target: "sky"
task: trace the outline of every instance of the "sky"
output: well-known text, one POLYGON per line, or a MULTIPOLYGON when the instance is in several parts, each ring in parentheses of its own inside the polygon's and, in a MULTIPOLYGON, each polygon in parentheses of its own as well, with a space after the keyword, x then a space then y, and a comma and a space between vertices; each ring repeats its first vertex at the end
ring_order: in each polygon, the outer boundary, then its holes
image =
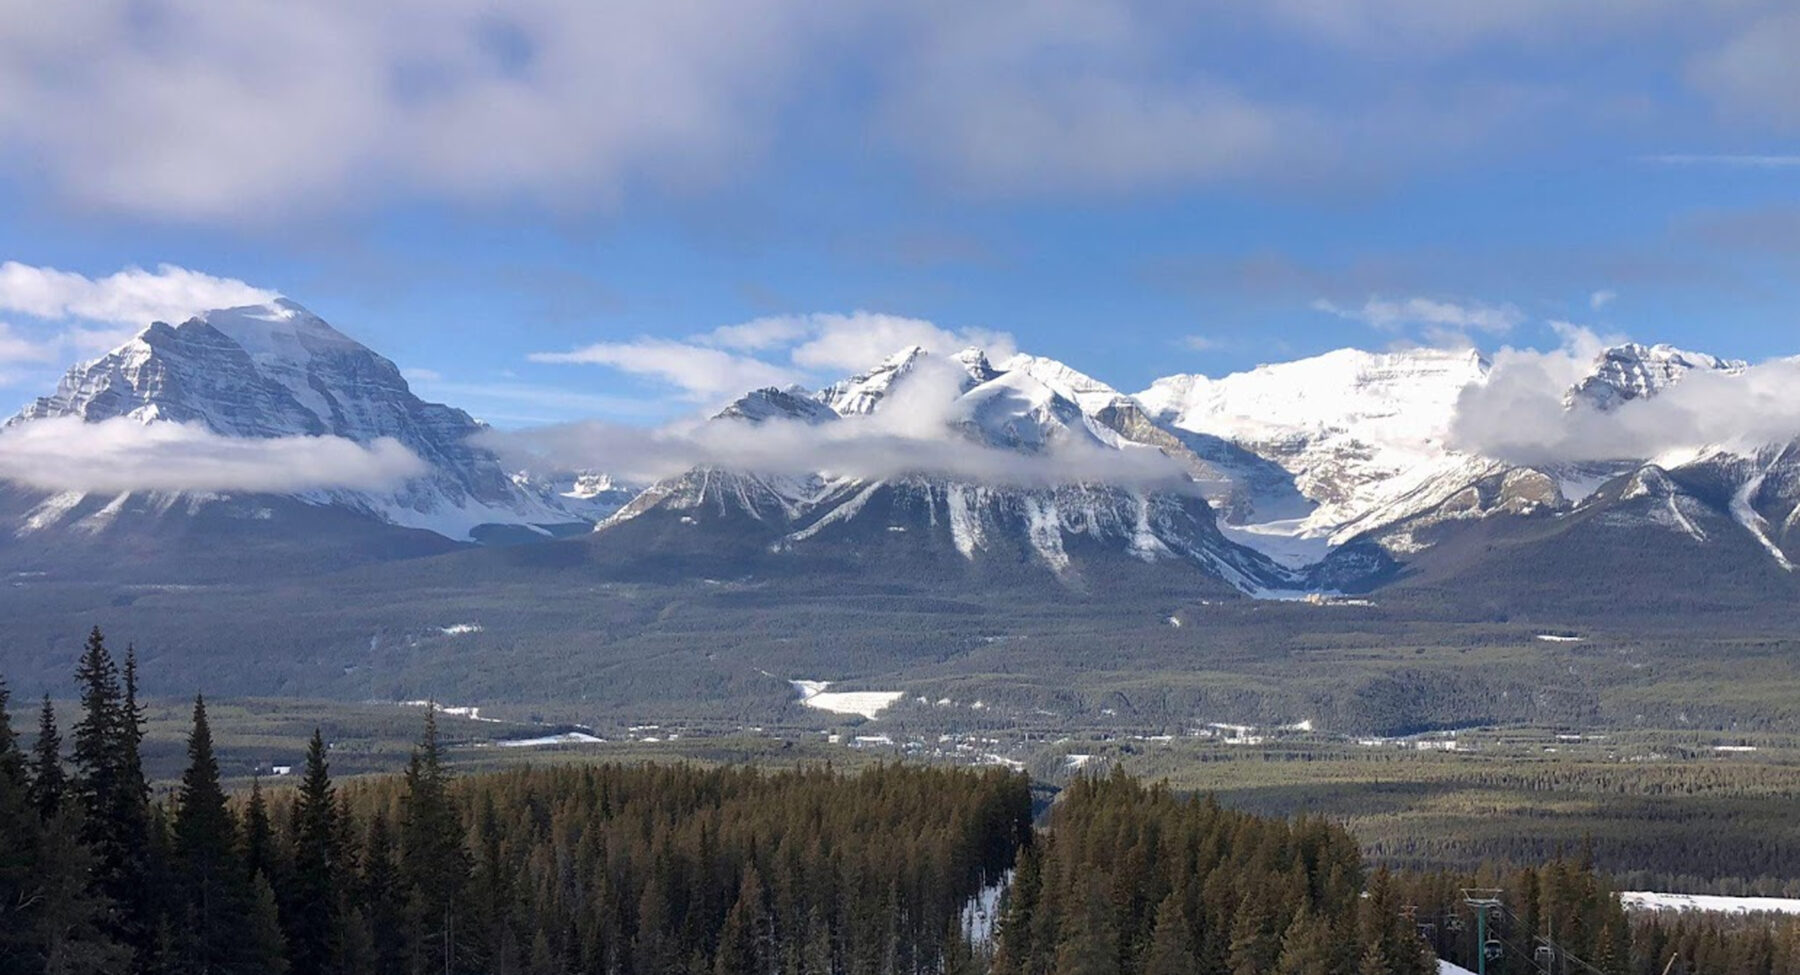
POLYGON ((95 0, 46 15, 20 0, 0 0, 0 351, 0 402, 23 403, 154 316, 177 317, 217 303, 283 293, 399 363, 419 392, 509 427, 577 419, 657 424, 754 385, 823 382, 874 363, 891 345, 976 342, 1058 358, 1129 393, 1173 372, 1221 374, 1347 346, 1555 347, 1571 326, 1757 361, 1800 353, 1800 8, 1781 0, 1292 0, 893 2, 318 1, 95 0))

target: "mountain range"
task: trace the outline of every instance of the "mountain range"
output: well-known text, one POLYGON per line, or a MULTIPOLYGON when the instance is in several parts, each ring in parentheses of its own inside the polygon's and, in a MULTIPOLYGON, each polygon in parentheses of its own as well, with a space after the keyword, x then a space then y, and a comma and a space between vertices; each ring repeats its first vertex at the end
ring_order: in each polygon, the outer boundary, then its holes
MULTIPOLYGON (((960 559, 1032 566, 1068 584, 1121 559, 1185 569, 1252 595, 1369 590, 1404 578, 1435 549, 1484 522, 1585 525, 1672 535, 1695 549, 1749 540, 1770 568, 1786 573, 1800 555, 1800 450, 1793 441, 1692 449, 1679 458, 1623 457, 1603 462, 1520 465, 1453 446, 1450 426, 1464 390, 1486 382, 1492 364, 1478 351, 1341 351, 1228 376, 1172 375, 1131 396, 1054 360, 1019 354, 994 363, 978 348, 942 357, 915 346, 820 390, 754 389, 716 413, 712 426, 908 428, 890 471, 732 470, 708 463, 652 483, 617 483, 603 471, 513 471, 478 435, 485 427, 460 409, 419 399, 394 364, 285 298, 268 305, 212 311, 177 325, 156 322, 110 354, 72 368, 56 389, 6 421, 9 427, 56 417, 190 423, 231 438, 334 436, 365 445, 391 437, 423 461, 427 472, 383 491, 324 489, 281 495, 37 492, 9 486, 0 554, 12 572, 57 572, 57 559, 102 546, 134 554, 115 568, 173 579, 211 570, 195 553, 219 535, 231 566, 252 562, 263 544, 290 567, 321 567, 592 533, 596 542, 688 552, 716 573, 735 569, 705 552, 801 562, 811 549, 835 549, 875 561, 907 549, 952 551, 960 559), (1155 483, 1130 472, 1152 454, 1180 475, 1155 483), (907 466, 920 429, 944 443, 907 466), (1038 473, 1022 479, 1006 469, 1012 456, 1038 473), (980 461, 944 463, 940 455, 965 449, 980 461), (690 530, 672 534, 647 527, 667 521, 690 530), (1054 476, 1079 451, 1081 470, 1054 476)), ((1747 364, 1662 346, 1628 344, 1606 349, 1566 394, 1566 409, 1607 412, 1656 396, 1695 371, 1739 373, 1747 364)), ((827 450, 845 451, 862 430, 819 440, 827 450)))
MULTIPOLYGON (((1793 439, 1745 437, 1646 456, 1524 462, 1466 446, 1456 427, 1498 368, 1474 350, 1341 351, 1228 376, 1173 375, 1130 395, 1050 358, 908 348, 822 389, 749 389, 689 433, 704 448, 661 476, 630 476, 644 465, 526 463, 469 413, 417 397, 394 364, 288 300, 151 325, 113 352, 71 369, 55 390, 11 417, 0 437, 41 422, 183 423, 238 442, 317 437, 403 445, 421 472, 378 489, 333 487, 288 492, 55 490, 0 483, 0 666, 53 681, 89 623, 128 627, 163 662, 150 681, 201 680, 223 692, 409 700, 432 695, 714 708, 746 696, 778 708, 788 689, 767 672, 815 679, 897 674, 933 701, 955 690, 1051 712, 1099 671, 1140 710, 1149 673, 1162 709, 1204 705, 1220 720, 1259 714, 1381 730, 1453 721, 1473 705, 1513 717, 1585 715, 1646 705, 1553 699, 1531 689, 1593 643, 1536 643, 1534 634, 1611 632, 1630 649, 1729 631, 1748 647, 1789 626, 1800 550, 1800 448, 1793 439), (1532 661, 1468 665, 1440 652, 1369 670, 1296 671, 1298 648, 1344 646, 1365 662, 1401 647, 1488 646, 1529 645, 1532 661)), ((1574 417, 1624 416, 1700 375, 1731 382, 1747 364, 1661 346, 1623 345, 1600 351, 1565 388, 1559 409, 1574 417)), ((1625 683, 1649 674, 1604 664, 1625 683)))

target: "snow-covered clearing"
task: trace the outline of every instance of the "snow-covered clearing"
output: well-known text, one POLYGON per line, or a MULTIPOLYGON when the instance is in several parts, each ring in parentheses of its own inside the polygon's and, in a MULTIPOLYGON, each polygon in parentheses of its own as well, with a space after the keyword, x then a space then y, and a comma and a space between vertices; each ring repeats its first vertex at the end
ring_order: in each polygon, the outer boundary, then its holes
POLYGON ((1723 913, 1765 913, 1800 914, 1800 898, 1750 897, 1634 891, 1620 893, 1621 904, 1628 909, 1688 911, 1723 913))
POLYGON ((871 720, 876 719, 880 713, 904 696, 904 692, 869 691, 857 692, 833 692, 828 690, 832 682, 807 680, 789 680, 790 684, 801 693, 801 702, 804 706, 838 714, 855 714, 871 720))
POLYGON ((605 743, 605 739, 581 732, 566 732, 555 735, 526 739, 496 741, 494 744, 500 747, 540 747, 561 745, 605 743))

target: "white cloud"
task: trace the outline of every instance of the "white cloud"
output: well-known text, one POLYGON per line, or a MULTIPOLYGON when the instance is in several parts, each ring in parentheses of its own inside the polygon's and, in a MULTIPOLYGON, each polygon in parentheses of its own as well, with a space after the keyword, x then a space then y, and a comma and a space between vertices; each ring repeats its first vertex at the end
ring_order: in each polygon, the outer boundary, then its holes
POLYGON ((488 430, 480 439, 514 465, 551 471, 578 468, 604 469, 622 481, 652 482, 704 466, 769 475, 806 476, 818 473, 866 479, 884 479, 919 474, 939 475, 987 484, 1029 486, 1100 482, 1123 488, 1140 487, 1177 491, 1193 490, 1182 465, 1154 448, 1111 450, 1079 436, 1055 442, 1042 451, 1029 454, 979 443, 957 434, 955 425, 970 404, 957 402, 958 384, 949 371, 934 374, 927 368, 894 391, 907 399, 872 415, 847 417, 817 424, 775 420, 753 425, 738 421, 718 421, 650 429, 594 421, 508 432, 488 430))
POLYGON ((0 479, 43 490, 109 493, 139 491, 293 492, 328 489, 374 490, 389 487, 428 471, 426 463, 397 441, 386 437, 367 445, 336 437, 235 438, 218 435, 200 425, 160 422, 146 424, 120 417, 90 424, 72 416, 27 422, 0 430, 0 479))
POLYGON ((1621 340, 1565 323, 1556 323, 1565 344, 1558 350, 1503 349, 1495 355, 1487 381, 1464 390, 1451 426, 1452 446, 1520 464, 1630 460, 1640 461, 1727 444, 1756 446, 1791 442, 1800 432, 1800 360, 1777 360, 1737 373, 1696 369, 1652 397, 1630 400, 1604 412, 1583 402, 1568 403, 1568 392, 1590 374, 1598 355, 1621 340))
POLYGON ((217 277, 169 264, 160 264, 154 272, 133 267, 96 279, 72 272, 9 261, 0 264, 0 311, 8 311, 48 320, 74 319, 141 327, 158 320, 178 323, 200 312, 220 308, 267 303, 280 295, 235 279, 217 277))
POLYGON ((55 344, 36 341, 19 334, 11 325, 5 322, 0 322, 0 366, 27 363, 43 363, 53 361, 56 354, 55 344))
POLYGON ((613 196, 633 178, 677 185, 724 176, 764 139, 775 101, 841 18, 826 5, 780 0, 752 5, 637 0, 603 5, 574 0, 523 0, 500 7, 483 0, 324 0, 299 7, 273 0, 167 0, 148 12, 132 0, 94 0, 47 18, 9 1, 0 17, 0 143, 37 162, 56 191, 84 205, 183 219, 255 220, 349 203, 379 187, 476 200, 526 195, 563 208, 613 196))
POLYGON ((1219 341, 1208 336, 1197 334, 1190 334, 1181 337, 1178 342, 1182 347, 1191 351, 1200 352, 1210 351, 1219 348, 1219 341))
POLYGON ((948 355, 972 346, 985 349, 993 359, 1004 359, 1017 350, 1009 334, 981 329, 945 329, 925 320, 858 310, 849 314, 813 314, 802 319, 808 328, 805 340, 792 348, 790 355, 795 365, 808 370, 859 370, 869 368, 901 349, 917 345, 936 355, 948 355))
POLYGON ((1591 292, 1589 299, 1589 307, 1594 310, 1600 310, 1613 303, 1618 296, 1615 291, 1604 289, 1591 292))
POLYGON ((739 351, 758 351, 790 344, 810 335, 813 327, 807 318, 796 316, 769 316, 734 325, 722 326, 698 338, 699 342, 739 351))
POLYGON ((1731 105, 1750 101, 1780 111, 1793 87, 1781 64, 1792 36, 1752 28, 1764 4, 1695 5, 1685 0, 1584 4, 1542 0, 1289 0, 1249 6, 1226 0, 1172 6, 1147 0, 1007 0, 978 4, 925 0, 765 0, 759 4, 647 0, 516 0, 323 0, 298 6, 273 0, 166 0, 147 10, 134 0, 90 0, 44 18, 21 0, 0 0, 0 141, 50 195, 82 206, 178 220, 271 221, 410 197, 505 205, 523 199, 562 211, 609 203, 643 187, 681 192, 754 177, 764 161, 841 152, 836 144, 794 144, 810 137, 885 148, 958 184, 995 192, 1137 189, 1295 174, 1342 180, 1357 165, 1388 171, 1473 145, 1521 146, 1555 114, 1491 110, 1511 93, 1577 87, 1570 105, 1649 100, 1635 71, 1621 79, 1583 69, 1622 50, 1666 68, 1715 36, 1735 38, 1692 70, 1693 83, 1731 105), (1488 55, 1460 75, 1444 64, 1488 55))
POLYGON ((791 385, 798 377, 793 371, 752 358, 694 344, 660 339, 643 338, 632 342, 598 343, 564 353, 533 353, 529 359, 541 363, 588 364, 605 365, 625 372, 649 377, 678 388, 696 399, 709 399, 727 395, 736 395, 756 388, 791 385))
POLYGON ((943 357, 973 346, 984 349, 994 360, 1006 359, 1017 351, 1010 334, 980 329, 945 329, 925 320, 858 310, 847 314, 827 313, 767 317, 715 329, 684 341, 644 338, 629 342, 598 343, 568 352, 531 354, 534 362, 597 364, 648 377, 679 388, 692 399, 703 401, 735 396, 763 387, 834 380, 847 373, 870 369, 902 349, 917 346, 943 357))
POLYGON ((1495 305, 1473 302, 1456 302, 1424 297, 1397 299, 1370 297, 1361 307, 1347 307, 1322 299, 1313 302, 1312 309, 1343 318, 1362 322, 1378 329, 1396 331, 1413 326, 1424 326, 1441 336, 1449 334, 1448 330, 1458 333, 1473 331, 1495 334, 1508 332, 1525 319, 1523 313, 1511 304, 1495 305))

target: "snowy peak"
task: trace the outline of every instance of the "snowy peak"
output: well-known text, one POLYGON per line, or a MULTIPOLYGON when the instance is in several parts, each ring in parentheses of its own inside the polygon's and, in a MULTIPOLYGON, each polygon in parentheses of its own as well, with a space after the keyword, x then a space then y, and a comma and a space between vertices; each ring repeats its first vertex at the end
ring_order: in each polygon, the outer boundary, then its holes
POLYGON ((54 393, 29 405, 8 423, 71 415, 92 422, 115 418, 196 423, 225 436, 261 438, 327 434, 366 444, 392 437, 428 464, 430 471, 390 493, 314 492, 298 496, 311 503, 349 506, 394 524, 429 529, 456 539, 468 539, 477 527, 494 524, 544 525, 576 521, 554 494, 539 494, 512 480, 494 455, 469 441, 483 427, 462 410, 418 399, 393 363, 340 332, 293 301, 281 299, 269 304, 210 311, 174 326, 158 321, 109 354, 69 369, 54 393))
POLYGON ((949 363, 959 370, 958 382, 965 391, 998 375, 981 349, 969 348, 950 356, 937 357, 921 346, 911 346, 896 353, 874 368, 827 387, 817 394, 817 398, 842 416, 866 415, 876 412, 898 388, 929 368, 929 363, 949 363))
POLYGON ((800 387, 784 389, 769 387, 753 391, 733 402, 714 416, 714 420, 738 420, 755 423, 771 420, 794 420, 811 424, 835 420, 840 417, 830 406, 800 387))
POLYGON ((1179 435, 1230 445, 1274 465, 1286 474, 1286 484, 1259 472, 1254 496, 1234 502, 1234 517, 1255 539, 1283 535, 1325 539, 1337 535, 1345 526, 1388 518, 1394 503, 1417 494, 1426 484, 1467 466, 1467 460, 1447 449, 1448 429, 1463 389, 1485 381, 1490 365, 1478 352, 1423 349, 1378 353, 1346 349, 1294 362, 1263 366, 1216 380, 1196 374, 1163 378, 1135 397, 1149 416, 1179 435), (1294 511, 1295 492, 1305 500, 1306 510, 1294 511))
POLYGON ((1707 354, 1682 350, 1666 344, 1647 346, 1635 343, 1627 343, 1606 350, 1599 355, 1590 374, 1570 391, 1568 399, 1571 406, 1584 404, 1600 411, 1609 411, 1626 402, 1653 396, 1695 371, 1718 371, 1736 374, 1749 367, 1745 361, 1721 359, 1707 354))

